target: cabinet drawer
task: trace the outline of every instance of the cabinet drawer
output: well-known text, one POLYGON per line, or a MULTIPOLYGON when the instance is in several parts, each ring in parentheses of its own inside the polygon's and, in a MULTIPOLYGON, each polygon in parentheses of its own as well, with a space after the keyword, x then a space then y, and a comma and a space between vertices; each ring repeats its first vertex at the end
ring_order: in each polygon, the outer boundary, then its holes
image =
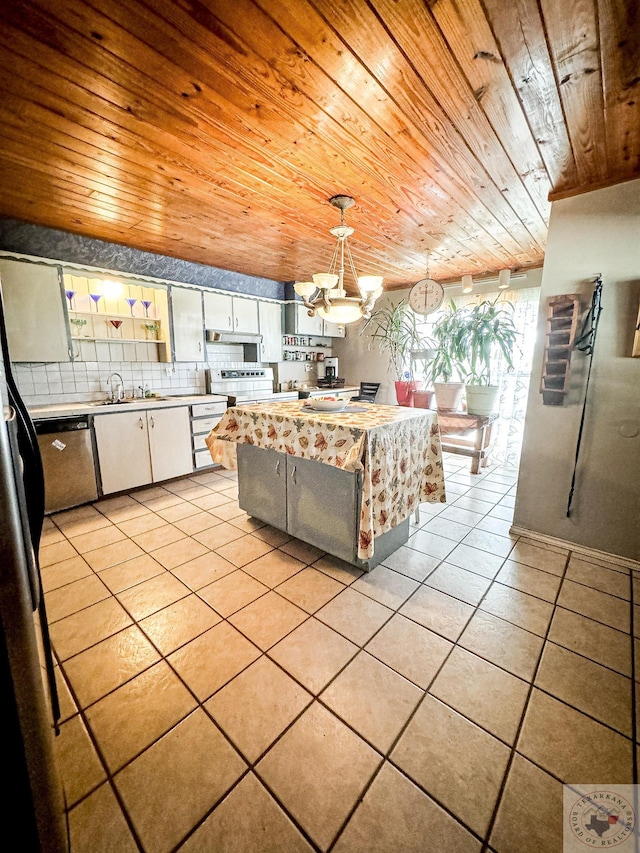
POLYGON ((202 434, 193 436, 193 443, 194 451, 206 450, 209 454, 209 451, 206 444, 206 439, 208 435, 208 432, 202 434))
POLYGON ((197 418, 205 417, 208 415, 223 415, 227 408, 227 401, 204 403, 192 405, 192 417, 197 418))
POLYGON ((194 455, 195 465, 194 464, 195 469, 198 469, 211 466, 215 464, 212 459, 211 455, 208 449, 203 450, 205 451, 200 450, 196 451, 194 455))
POLYGON ((220 422, 222 415, 219 415, 214 417, 206 418, 193 419, 191 425, 192 433, 193 435, 200 434, 207 434, 220 422))

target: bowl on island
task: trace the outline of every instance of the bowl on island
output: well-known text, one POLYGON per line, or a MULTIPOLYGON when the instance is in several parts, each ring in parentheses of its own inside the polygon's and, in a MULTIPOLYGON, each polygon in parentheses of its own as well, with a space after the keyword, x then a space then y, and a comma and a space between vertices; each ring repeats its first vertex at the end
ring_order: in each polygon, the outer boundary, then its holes
POLYGON ((346 408, 348 401, 337 398, 326 398, 311 398, 306 401, 309 407, 316 411, 333 412, 340 412, 346 408))

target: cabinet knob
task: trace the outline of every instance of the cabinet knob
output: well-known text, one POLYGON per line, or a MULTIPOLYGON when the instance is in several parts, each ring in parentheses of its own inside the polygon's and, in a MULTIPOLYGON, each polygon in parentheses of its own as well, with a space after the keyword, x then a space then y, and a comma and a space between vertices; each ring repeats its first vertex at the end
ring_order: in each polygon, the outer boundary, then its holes
POLYGON ((276 462, 275 471, 278 476, 280 475, 280 471, 281 461, 279 460, 276 462))
POLYGON ((142 429, 143 429, 143 422, 142 418, 140 418, 138 424, 139 422, 139 428, 142 429))
POLYGON ((153 416, 150 419, 150 424, 153 429, 155 425, 155 424, 153 416))
POLYGON ((296 471, 297 469, 295 465, 294 465, 292 469, 292 482, 295 484, 297 484, 296 477, 296 471))

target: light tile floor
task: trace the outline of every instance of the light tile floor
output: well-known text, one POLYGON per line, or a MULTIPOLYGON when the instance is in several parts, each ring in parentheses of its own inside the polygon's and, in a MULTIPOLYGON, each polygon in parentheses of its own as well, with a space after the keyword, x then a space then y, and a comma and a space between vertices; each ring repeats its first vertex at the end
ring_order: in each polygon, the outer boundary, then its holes
POLYGON ((409 542, 368 575, 250 518, 238 507, 234 474, 220 469, 57 514, 46 520, 40 559, 63 706, 63 722, 57 742, 69 805, 72 853, 202 851, 249 853, 334 850, 338 853, 413 851, 440 853, 489 850, 499 853, 555 853, 562 849, 561 783, 631 783, 637 781, 632 600, 640 601, 629 570, 510 535, 516 474, 491 467, 473 477, 466 459, 445 455, 448 503, 423 505, 409 542))

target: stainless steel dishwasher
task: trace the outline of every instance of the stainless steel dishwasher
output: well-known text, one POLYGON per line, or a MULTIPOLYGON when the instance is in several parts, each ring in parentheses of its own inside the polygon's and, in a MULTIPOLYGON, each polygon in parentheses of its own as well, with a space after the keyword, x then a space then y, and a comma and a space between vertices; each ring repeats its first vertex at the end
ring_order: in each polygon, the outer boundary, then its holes
POLYGON ((44 474, 45 490, 45 512, 49 513, 65 509, 96 500, 98 496, 95 465, 89 420, 88 415, 75 417, 55 418, 35 421, 44 474))

